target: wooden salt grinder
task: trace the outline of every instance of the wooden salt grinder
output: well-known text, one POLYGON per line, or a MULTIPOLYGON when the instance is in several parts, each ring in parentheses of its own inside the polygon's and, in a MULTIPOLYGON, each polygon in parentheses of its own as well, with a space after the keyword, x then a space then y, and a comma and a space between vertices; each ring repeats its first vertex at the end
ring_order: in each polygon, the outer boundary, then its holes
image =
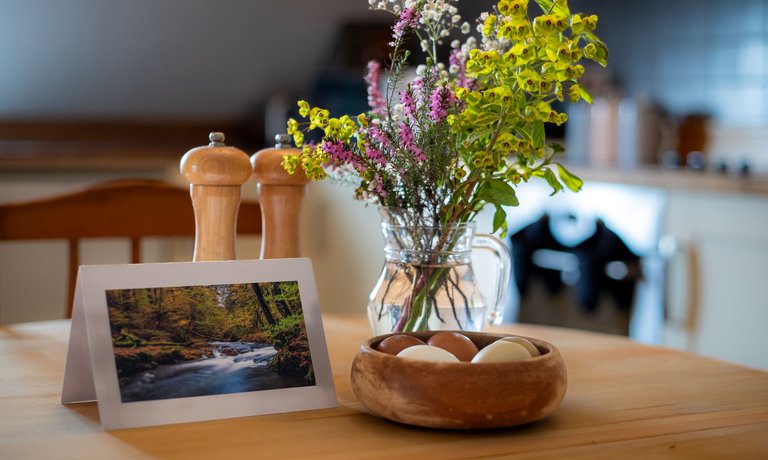
POLYGON ((300 164, 293 176, 283 169, 283 155, 297 155, 299 150, 290 148, 290 137, 285 134, 278 134, 275 147, 261 150, 251 157, 254 177, 259 186, 263 233, 261 255, 261 259, 300 257, 298 228, 301 215, 300 211, 307 184, 309 181, 300 164))
POLYGON ((210 145, 191 149, 183 157, 180 164, 180 171, 190 183, 190 193, 194 208, 196 229, 193 261, 235 260, 235 239, 237 215, 241 197, 241 185, 252 176, 248 155, 239 149, 225 146, 223 133, 214 132, 209 135, 210 145))

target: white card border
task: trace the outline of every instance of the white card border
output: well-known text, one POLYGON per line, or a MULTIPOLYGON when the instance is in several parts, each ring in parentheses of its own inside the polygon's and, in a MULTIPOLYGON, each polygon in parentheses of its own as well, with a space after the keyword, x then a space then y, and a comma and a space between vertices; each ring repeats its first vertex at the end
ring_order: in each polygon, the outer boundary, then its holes
POLYGON ((237 261, 89 266, 82 266, 80 272, 81 289, 93 374, 101 421, 104 429, 113 429, 208 420, 333 407, 337 404, 311 263, 308 258, 237 261), (298 282, 316 381, 315 386, 161 400, 121 403, 110 330, 105 291, 114 289, 231 284, 294 280, 298 282))

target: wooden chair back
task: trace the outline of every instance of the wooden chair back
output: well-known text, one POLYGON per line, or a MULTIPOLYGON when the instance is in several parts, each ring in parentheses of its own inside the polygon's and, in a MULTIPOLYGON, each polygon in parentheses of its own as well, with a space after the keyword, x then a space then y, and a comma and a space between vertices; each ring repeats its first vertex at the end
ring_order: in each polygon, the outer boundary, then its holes
MULTIPOLYGON (((195 236, 195 218, 189 190, 175 187, 160 180, 117 180, 95 185, 84 190, 44 199, 25 202, 0 205, 0 240, 39 240, 64 239, 69 242, 69 300, 66 317, 71 317, 74 292, 80 259, 79 242, 84 238, 114 237, 129 238, 131 242, 132 263, 140 263, 140 241, 146 237, 195 236)), ((259 202, 242 201, 238 212, 237 235, 256 235, 262 233, 262 222, 259 202)))

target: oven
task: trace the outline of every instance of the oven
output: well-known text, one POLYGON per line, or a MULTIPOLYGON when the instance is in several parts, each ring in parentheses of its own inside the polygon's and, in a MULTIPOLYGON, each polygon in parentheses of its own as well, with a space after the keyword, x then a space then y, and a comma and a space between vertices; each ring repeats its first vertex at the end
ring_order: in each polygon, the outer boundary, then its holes
POLYGON ((513 258, 512 277, 504 321, 551 325, 625 335, 646 343, 661 343, 664 318, 664 261, 659 252, 667 195, 663 190, 644 187, 588 182, 579 193, 559 193, 550 197, 551 190, 544 184, 527 183, 519 190, 520 206, 508 210, 508 242, 513 258))

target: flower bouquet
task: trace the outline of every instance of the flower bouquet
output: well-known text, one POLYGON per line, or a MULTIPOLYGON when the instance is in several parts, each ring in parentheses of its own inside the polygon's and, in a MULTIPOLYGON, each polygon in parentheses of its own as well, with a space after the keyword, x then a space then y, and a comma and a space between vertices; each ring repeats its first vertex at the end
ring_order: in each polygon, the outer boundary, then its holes
POLYGON ((370 62, 367 75, 369 112, 355 116, 332 117, 328 110, 298 101, 301 122, 290 118, 287 129, 301 153, 285 156, 283 166, 291 173, 300 165, 312 180, 332 178, 356 184, 356 198, 380 205, 382 210, 387 262, 369 303, 369 316, 376 332, 444 328, 481 329, 487 321, 500 322, 499 300, 489 308, 475 288, 469 262, 474 218, 485 205, 494 206, 493 231, 505 235, 507 207, 519 205, 514 187, 535 177, 546 181, 555 193, 564 189, 579 191, 583 182, 553 160, 564 149, 558 144, 545 142, 545 123, 561 125, 568 117, 552 107, 554 101, 591 102, 591 96, 579 83, 587 59, 606 66, 607 48, 594 33, 597 16, 571 13, 566 0, 535 0, 541 13, 534 16, 528 0, 500 0, 491 11, 481 14, 474 28, 458 15, 457 0, 369 0, 372 8, 396 14, 386 69, 378 62, 370 62), (406 68, 416 61, 405 45, 413 36, 425 55, 412 81, 405 81, 406 68), (304 143, 305 132, 319 130, 323 137, 318 143, 304 143), (439 61, 440 50, 451 41, 447 63, 439 61))

